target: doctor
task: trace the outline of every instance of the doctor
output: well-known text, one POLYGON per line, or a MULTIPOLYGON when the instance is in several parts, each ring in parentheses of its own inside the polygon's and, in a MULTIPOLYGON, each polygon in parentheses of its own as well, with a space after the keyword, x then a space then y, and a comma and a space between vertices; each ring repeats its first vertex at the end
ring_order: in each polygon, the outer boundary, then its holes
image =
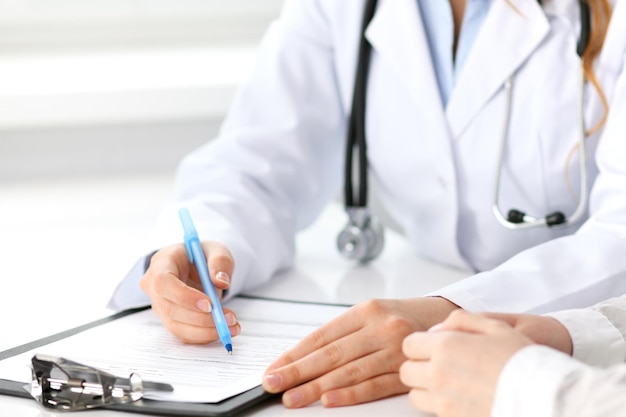
MULTIPOLYGON (((450 0, 380 0, 364 32, 371 47, 366 86, 367 168, 387 209, 402 227, 416 252, 439 262, 476 271, 476 275, 424 297, 371 301, 359 304, 303 341, 268 369, 263 382, 267 391, 282 392, 287 407, 300 407, 320 399, 327 406, 354 404, 408 391, 397 375, 402 362, 401 345, 404 336, 442 321, 454 309, 538 313, 590 304, 626 292, 626 136, 618 121, 626 112, 626 76, 622 73, 626 48, 626 20, 623 1, 589 0, 590 21, 577 0, 450 0), (527 212, 507 219, 508 209, 527 212), (577 45, 583 44, 582 65, 577 45)), ((233 295, 265 281, 294 262, 294 234, 311 224, 341 188, 365 0, 287 0, 280 19, 271 26, 259 50, 258 60, 248 80, 240 88, 218 138, 184 158, 178 173, 176 202, 164 210, 156 229, 152 248, 159 249, 148 264, 141 262, 116 293, 110 306, 120 308, 149 302, 173 335, 189 343, 206 343, 216 339, 208 298, 201 293, 182 244, 177 208, 189 207, 201 237, 215 284, 233 295)), ((235 312, 225 311, 234 335, 240 331, 235 312)))

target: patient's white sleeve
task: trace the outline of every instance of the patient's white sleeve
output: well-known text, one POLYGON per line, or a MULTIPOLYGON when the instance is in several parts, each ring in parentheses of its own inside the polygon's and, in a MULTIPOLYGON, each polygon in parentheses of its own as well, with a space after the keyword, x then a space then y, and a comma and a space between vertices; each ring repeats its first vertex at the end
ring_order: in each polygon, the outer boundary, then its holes
POLYGON ((573 357, 591 365, 605 367, 626 361, 626 296, 606 300, 588 309, 581 309, 567 310, 549 314, 546 314, 560 321, 567 329, 572 337, 573 347, 573 357))
POLYGON ((626 417, 626 364, 617 364, 605 369, 588 365, 560 352, 543 346, 535 345, 524 348, 514 355, 504 367, 495 392, 492 410, 492 417, 529 417, 626 417))

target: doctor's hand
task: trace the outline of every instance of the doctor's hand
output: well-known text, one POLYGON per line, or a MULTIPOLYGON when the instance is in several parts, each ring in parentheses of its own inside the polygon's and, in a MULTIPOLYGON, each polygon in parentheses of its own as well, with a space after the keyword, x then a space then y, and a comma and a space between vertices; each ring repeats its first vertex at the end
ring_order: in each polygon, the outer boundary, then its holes
POLYGON ((437 297, 398 300, 373 300, 358 304, 340 316, 313 332, 269 366, 263 378, 263 386, 266 391, 276 393, 285 391, 282 397, 283 404, 290 408, 302 407, 319 400, 327 407, 351 405, 375 400, 409 391, 399 379, 399 369, 404 360, 401 350, 402 340, 411 333, 428 328, 444 319, 457 306, 445 299, 437 297))
POLYGON ((413 406, 422 411, 435 414, 439 417, 472 417, 481 416, 488 417, 491 413, 494 394, 499 376, 507 361, 518 351, 527 346, 533 344, 531 340, 505 322, 489 318, 483 315, 469 313, 462 309, 454 312, 440 325, 427 332, 415 333, 405 338, 402 349, 408 360, 400 367, 400 377, 403 383, 410 387, 409 400, 413 406))
MULTIPOLYGON (((150 265, 140 283, 140 288, 151 298, 152 308, 169 331, 185 343, 204 344, 217 340, 218 336, 213 319, 210 312, 212 307, 209 297, 204 293, 195 267, 190 262, 184 244, 178 244, 161 249, 153 255, 150 265)), ((206 257, 211 278, 220 296, 229 286, 234 267, 234 261, 228 249, 219 243, 211 242, 203 242, 202 246, 206 257)), ((233 311, 224 307, 223 311, 232 336, 236 336, 240 331, 240 326, 233 311)))

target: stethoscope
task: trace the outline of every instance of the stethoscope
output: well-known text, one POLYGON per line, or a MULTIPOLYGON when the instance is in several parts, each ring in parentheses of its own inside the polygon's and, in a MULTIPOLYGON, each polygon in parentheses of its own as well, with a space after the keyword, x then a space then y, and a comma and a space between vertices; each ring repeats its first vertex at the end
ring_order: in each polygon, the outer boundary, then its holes
MULTIPOLYGON (((376 258, 382 251, 384 244, 384 229, 378 217, 373 214, 367 206, 367 156, 365 126, 366 92, 371 47, 365 36, 365 31, 374 15, 378 0, 368 0, 365 6, 362 24, 352 105, 348 128, 345 166, 344 199, 345 208, 348 215, 348 223, 338 235, 337 244, 339 252, 348 258, 366 262, 376 258), (356 161, 359 181, 356 194, 353 188, 353 173, 356 161)), ((587 173, 585 147, 584 104, 584 75, 581 70, 579 102, 580 135, 578 142, 580 183, 579 200, 575 210, 569 217, 559 210, 542 217, 533 217, 518 209, 511 209, 505 217, 499 206, 499 196, 502 168, 508 135, 513 82, 513 75, 505 81, 504 86, 506 108, 494 184, 492 210, 498 222, 506 228, 518 230, 541 226, 552 227, 576 222, 584 216, 587 203, 587 173)), ((581 57, 589 42, 591 23, 591 15, 589 7, 585 0, 579 0, 581 24, 581 32, 577 47, 577 54, 581 57)))

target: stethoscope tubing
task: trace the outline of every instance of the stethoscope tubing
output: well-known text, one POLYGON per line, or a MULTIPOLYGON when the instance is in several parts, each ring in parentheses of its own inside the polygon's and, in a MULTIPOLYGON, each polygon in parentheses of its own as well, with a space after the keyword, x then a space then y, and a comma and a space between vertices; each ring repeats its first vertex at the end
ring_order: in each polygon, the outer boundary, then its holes
POLYGON ((577 144, 579 155, 579 177, 580 182, 578 202, 576 209, 571 215, 564 218, 564 222, 557 225, 548 224, 547 217, 536 218, 528 215, 524 215, 523 222, 516 223, 509 220, 502 212, 499 205, 499 194, 501 179, 502 168, 507 141, 510 122, 510 118, 513 83, 513 77, 509 77, 505 82, 503 87, 505 94, 505 113, 497 164, 494 183, 492 210, 495 217, 500 224, 508 229, 517 230, 532 228, 538 226, 555 227, 559 227, 574 223, 582 219, 586 211, 588 196, 588 191, 586 157, 585 143, 586 131, 584 119, 584 91, 585 85, 584 74, 581 64, 579 97, 578 98, 579 139, 577 144))
MULTIPOLYGON (((365 5, 359 47, 352 107, 349 120, 345 169, 344 194, 346 209, 366 208, 368 188, 367 179, 367 158, 365 122, 367 83, 371 46, 365 36, 365 30, 374 15, 377 4, 377 0, 368 0, 365 5), (354 162, 359 163, 357 168, 359 181, 355 194, 352 177, 354 162), (357 158, 353 155, 358 152, 357 158)), ((513 75, 504 82, 505 104, 505 112, 494 182, 492 212, 499 223, 506 228, 518 230, 541 226, 552 228, 574 223, 583 218, 587 209, 588 192, 585 144, 586 133, 584 118, 584 93, 585 85, 584 70, 581 74, 578 111, 580 130, 578 145, 580 183, 578 204, 574 212, 568 217, 559 211, 537 218, 516 210, 517 216, 514 222, 504 216, 499 206, 501 179, 510 123, 513 82, 513 75)), ((576 51, 581 59, 590 39, 591 17, 589 5, 583 0, 579 0, 581 24, 581 31, 576 51)))

